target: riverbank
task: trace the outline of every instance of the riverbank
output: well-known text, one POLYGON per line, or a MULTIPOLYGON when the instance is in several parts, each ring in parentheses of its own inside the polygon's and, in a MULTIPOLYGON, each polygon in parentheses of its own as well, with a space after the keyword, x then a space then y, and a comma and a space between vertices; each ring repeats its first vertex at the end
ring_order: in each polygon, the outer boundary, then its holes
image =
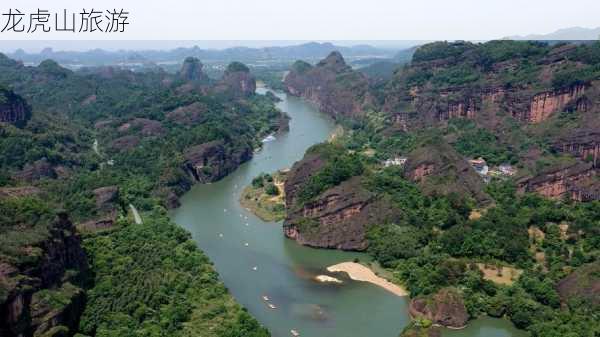
POLYGON ((404 288, 385 279, 377 275, 369 268, 361 264, 353 262, 344 262, 329 267, 326 269, 330 272, 345 272, 352 280, 372 283, 398 296, 408 296, 409 292, 404 288))

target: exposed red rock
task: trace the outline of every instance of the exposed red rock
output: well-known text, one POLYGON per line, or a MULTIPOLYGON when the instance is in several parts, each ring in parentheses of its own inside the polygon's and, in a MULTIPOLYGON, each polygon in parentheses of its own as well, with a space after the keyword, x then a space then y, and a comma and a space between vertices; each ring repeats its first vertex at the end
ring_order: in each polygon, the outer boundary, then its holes
POLYGON ((566 277, 559 281, 557 285, 557 290, 564 304, 568 304, 569 301, 576 301, 583 300, 593 307, 600 308, 600 262, 595 262, 580 267, 566 277))
POLYGON ((104 187, 100 187, 92 191, 95 197, 96 204, 96 208, 100 211, 114 208, 114 204, 117 202, 119 195, 119 186, 108 186, 104 187))
POLYGON ((44 178, 56 178, 57 176, 52 166, 46 158, 43 158, 32 163, 27 164, 23 169, 15 175, 16 179, 30 182, 44 178))
POLYGON ((205 83, 209 81, 208 77, 203 71, 203 65, 198 58, 194 57, 187 57, 184 61, 178 75, 184 80, 187 81, 200 82, 205 83))
POLYGON ((449 288, 444 288, 428 298, 422 297, 418 297, 411 300, 408 310, 411 317, 421 317, 427 319, 436 324, 452 328, 460 328, 465 327, 469 317, 461 295, 457 290, 449 288))
POLYGON ((9 123, 18 126, 24 126, 31 116, 31 109, 24 99, 21 96, 17 95, 12 91, 0 87, 0 123, 9 123))
POLYGON ((296 62, 289 73, 285 76, 284 83, 287 91, 292 95, 302 97, 318 105, 320 110, 333 116, 357 116, 365 114, 367 106, 374 105, 375 99, 369 92, 369 83, 366 76, 359 72, 353 71, 351 67, 347 65, 339 52, 332 52, 329 56, 314 66, 301 61, 296 62))
POLYGON ((213 90, 217 93, 224 93, 232 95, 235 97, 246 97, 255 94, 256 88, 256 80, 247 67, 239 62, 232 62, 227 68, 223 76, 213 90))
POLYGON ((470 196, 480 203, 484 204, 488 203, 491 199, 484 191, 484 183, 482 177, 478 175, 468 162, 457 153, 452 147, 440 140, 439 142, 432 143, 417 149, 409 154, 404 168, 405 176, 411 180, 418 183, 425 194, 431 194, 446 195, 450 193, 456 193, 462 196, 470 196))
MULTIPOLYGON (((35 248, 39 250, 39 264, 12 265, 7 262, 0 262, 0 284, 5 287, 0 306, 0 333, 4 336, 41 336, 55 326, 64 325, 74 331, 78 325, 78 320, 83 310, 83 299, 81 290, 74 290, 80 295, 70 298, 67 305, 55 310, 49 315, 43 315, 47 307, 36 305, 35 296, 38 291, 46 289, 59 288, 64 285, 67 270, 74 270, 84 274, 87 269, 87 259, 81 245, 81 241, 66 213, 60 213, 57 218, 49 228, 48 236, 37 243, 35 248)), ((28 247, 23 247, 26 251, 28 247)))
POLYGON ((119 126, 118 131, 121 132, 125 132, 132 131, 140 134, 143 136, 158 136, 164 133, 164 130, 161 123, 158 121, 145 118, 135 118, 119 126))
POLYGON ((25 186, 21 187, 6 187, 0 188, 0 198, 6 198, 23 197, 37 195, 43 192, 39 188, 32 186, 25 186))
MULTIPOLYGON (((550 91, 537 94, 531 99, 531 104, 529 112, 526 116, 522 117, 532 123, 538 123, 544 121, 552 114, 560 111, 570 103, 582 96, 585 92, 585 85, 577 85, 575 86, 554 91, 550 91)), ((584 109, 585 107, 580 105, 578 109, 584 109)))
POLYGON ((566 137, 557 140, 552 146, 553 149, 559 152, 569 153, 583 160, 592 162, 595 168, 600 166, 600 130, 594 129, 581 129, 566 137))
POLYGON ((193 125, 201 123, 204 119, 203 114, 208 111, 208 107, 204 104, 199 102, 196 102, 189 105, 183 106, 176 109, 167 113, 166 116, 167 119, 179 124, 188 125, 193 125))
POLYGON ((325 165, 326 161, 317 153, 309 153, 300 161, 295 163, 286 176, 285 189, 287 216, 284 223, 284 234, 301 244, 316 247, 349 250, 363 250, 367 248, 366 232, 370 226, 397 219, 403 215, 386 202, 364 188, 359 177, 355 177, 325 191, 313 200, 300 206, 297 202, 299 192, 308 179, 325 165))
POLYGON ((251 159, 252 155, 252 149, 247 147, 237 150, 229 148, 223 140, 216 140, 189 148, 185 152, 185 168, 192 176, 195 181, 202 183, 212 182, 220 179, 224 177, 235 169, 241 164, 251 159))
POLYGON ((549 198, 558 199, 562 198, 570 194, 570 191, 580 183, 595 175, 596 174, 591 163, 576 163, 565 167, 559 168, 548 171, 533 177, 522 178, 518 183, 519 192, 535 192, 541 195, 549 198))
POLYGON ((137 136, 129 135, 127 136, 120 137, 116 139, 111 143, 111 147, 115 149, 120 151, 125 150, 129 150, 134 148, 139 144, 140 140, 137 136))
POLYGON ((364 251, 368 245, 366 234, 369 227, 397 218, 401 215, 388 204, 374 194, 362 188, 359 177, 354 177, 324 192, 313 201, 307 203, 300 208, 290 207, 284 225, 284 234, 301 244, 314 247, 364 251))

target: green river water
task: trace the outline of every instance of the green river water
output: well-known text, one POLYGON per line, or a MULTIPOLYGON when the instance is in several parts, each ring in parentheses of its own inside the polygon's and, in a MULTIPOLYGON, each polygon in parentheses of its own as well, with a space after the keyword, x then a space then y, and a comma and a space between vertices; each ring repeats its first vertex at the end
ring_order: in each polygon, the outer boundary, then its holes
MULTIPOLYGON (((291 336, 290 329, 296 329, 301 336, 336 337, 396 337, 409 322, 406 298, 396 296, 374 285, 342 278, 344 282, 340 285, 318 283, 313 280, 314 276, 327 273, 325 268, 330 265, 359 258, 363 260, 369 259, 365 254, 308 248, 299 245, 283 236, 281 223, 266 223, 243 209, 238 202, 240 191, 256 176, 262 172, 270 172, 289 167, 302 157, 307 148, 328 138, 334 127, 333 121, 303 100, 280 93, 275 93, 284 100, 277 105, 291 117, 289 132, 276 136, 277 140, 265 143, 262 150, 255 154, 254 158, 224 179, 216 183, 196 186, 181 198, 181 207, 173 211, 172 219, 181 226, 190 231, 198 245, 211 259, 225 284, 239 303, 246 307, 257 320, 269 329, 274 337, 291 336), (269 308, 262 296, 267 296, 276 309, 269 308)), ((455 337, 493 337, 526 336, 523 332, 516 329, 507 320, 484 318, 470 323, 465 330, 444 330, 444 336, 455 337)), ((258 92, 264 94, 266 89, 259 88, 258 92)))

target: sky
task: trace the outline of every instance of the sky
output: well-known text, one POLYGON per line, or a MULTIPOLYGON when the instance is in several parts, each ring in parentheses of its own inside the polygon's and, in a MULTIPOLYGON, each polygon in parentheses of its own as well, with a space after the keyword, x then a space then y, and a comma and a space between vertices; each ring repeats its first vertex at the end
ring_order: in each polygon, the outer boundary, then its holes
MULTIPOLYGON (((52 13, 66 11, 79 13, 83 9, 124 9, 129 12, 128 25, 123 33, 78 33, 54 32, 29 34, 25 33, 0 33, 0 40, 102 40, 106 41, 125 40, 204 40, 208 47, 221 48, 246 42, 247 46, 260 46, 261 41, 276 40, 285 45, 294 44, 289 42, 313 40, 326 41, 336 40, 369 41, 376 40, 383 44, 385 40, 486 40, 515 35, 525 35, 535 33, 549 33, 561 28, 577 26, 592 28, 600 26, 600 1, 596 0, 482 0, 302 0, 70 0, 20 0, 16 2, 1 1, 0 13, 6 13, 10 7, 29 14, 39 9, 47 9, 52 13)), ((5 26, 7 15, 0 16, 0 29, 5 26)), ((3 41, 0 48, 5 49, 15 44, 3 41)), ((83 44, 73 43, 70 49, 80 49, 83 44)))

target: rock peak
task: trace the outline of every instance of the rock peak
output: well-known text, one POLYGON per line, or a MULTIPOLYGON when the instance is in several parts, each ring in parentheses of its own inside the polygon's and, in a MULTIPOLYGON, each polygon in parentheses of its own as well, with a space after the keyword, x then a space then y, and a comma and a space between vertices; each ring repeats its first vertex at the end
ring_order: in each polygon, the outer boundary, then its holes
POLYGON ((344 59, 341 53, 337 51, 333 51, 324 59, 320 61, 317 65, 317 66, 322 67, 326 67, 334 69, 336 71, 344 70, 348 67, 346 64, 344 59))
POLYGON ((234 61, 229 64, 226 70, 227 73, 242 72, 249 73, 250 70, 249 69, 246 65, 240 62, 234 61))
POLYGON ((209 78, 207 76, 203 71, 203 65, 198 58, 194 57, 187 57, 184 61, 179 73, 182 78, 187 81, 203 81, 209 78))

